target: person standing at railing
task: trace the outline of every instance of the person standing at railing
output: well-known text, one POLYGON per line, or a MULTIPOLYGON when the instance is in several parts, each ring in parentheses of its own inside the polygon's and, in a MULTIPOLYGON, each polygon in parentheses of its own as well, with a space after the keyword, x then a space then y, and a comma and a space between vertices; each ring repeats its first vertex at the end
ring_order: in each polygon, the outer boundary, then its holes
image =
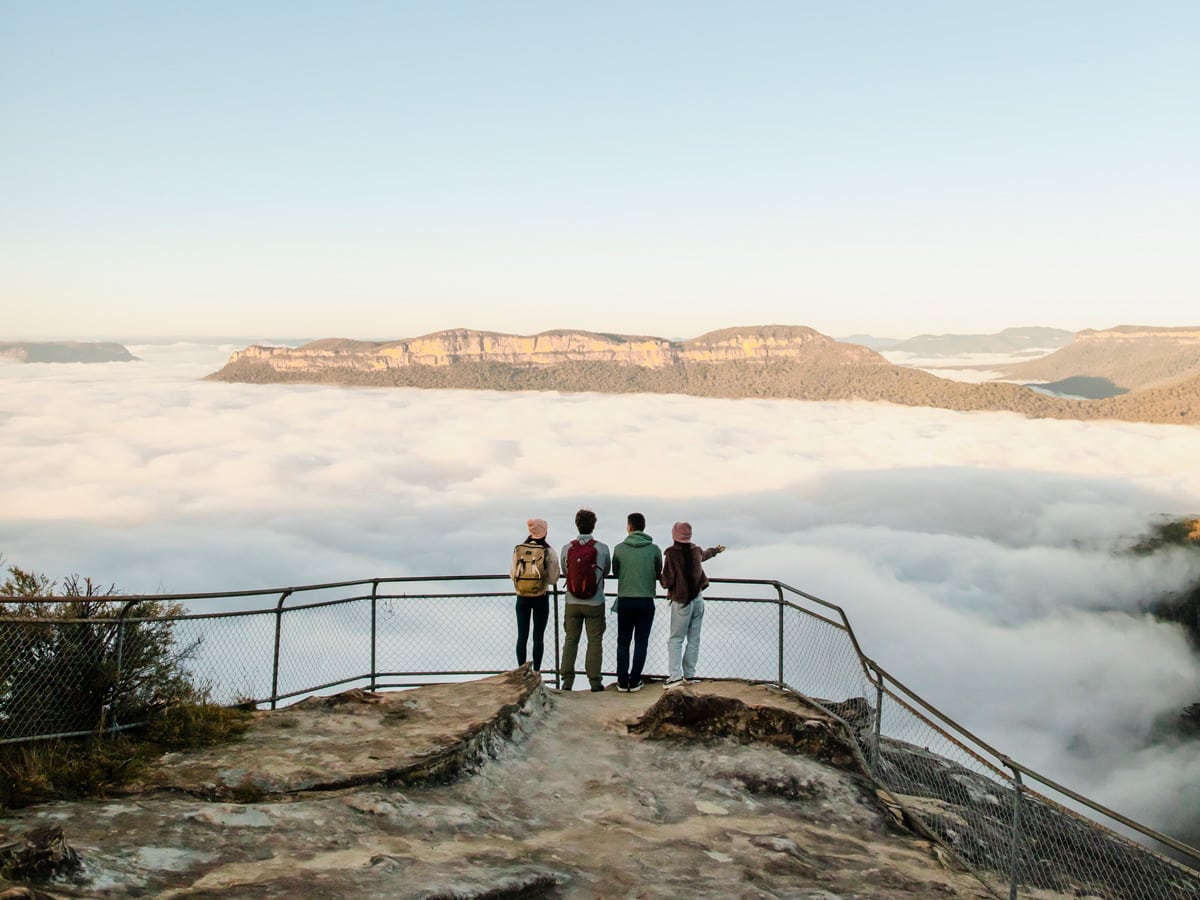
POLYGON ((585 669, 592 691, 604 691, 601 678, 602 664, 602 641, 606 628, 604 605, 604 581, 610 566, 610 549, 592 536, 597 516, 590 510, 581 508, 574 517, 579 536, 562 548, 562 567, 566 580, 567 593, 564 616, 564 641, 561 664, 561 690, 572 691, 575 674, 575 665, 581 634, 586 625, 587 641, 585 669))
POLYGON ((670 599, 671 616, 670 635, 668 641, 668 672, 667 689, 694 681, 700 643, 700 634, 704 611, 702 591, 710 584, 701 563, 726 550, 723 544, 706 550, 692 543, 692 526, 686 522, 676 522, 672 529, 673 545, 665 550, 661 583, 670 599))
POLYGON ((549 616, 549 589, 558 580, 560 573, 558 557, 547 541, 548 525, 544 519, 532 518, 527 521, 528 537, 514 548, 510 571, 516 592, 516 608, 517 628, 516 655, 518 667, 526 662, 532 618, 532 658, 534 671, 540 671, 544 649, 544 634, 549 616))
POLYGON ((622 692, 636 692, 643 688, 642 673, 646 657, 649 637, 655 613, 654 600, 663 565, 661 550, 645 532, 645 516, 635 511, 627 516, 627 537, 613 549, 612 572, 618 578, 617 601, 618 630, 616 655, 617 689, 622 692), (631 640, 633 645, 632 662, 629 657, 631 640))

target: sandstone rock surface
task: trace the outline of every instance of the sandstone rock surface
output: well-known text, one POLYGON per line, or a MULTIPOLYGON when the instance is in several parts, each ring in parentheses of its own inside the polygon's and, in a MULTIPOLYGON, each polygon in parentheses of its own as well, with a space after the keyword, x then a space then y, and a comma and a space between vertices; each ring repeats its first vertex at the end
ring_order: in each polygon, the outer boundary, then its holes
MULTIPOLYGON (((241 742, 221 749, 167 757, 128 794, 100 801, 59 803, 24 810, 11 818, 1 842, 18 841, 47 825, 59 827, 83 858, 82 871, 38 888, 55 897, 273 898, 563 898, 907 898, 991 896, 975 878, 955 869, 941 849, 900 826, 904 816, 880 798, 852 763, 853 749, 837 720, 793 695, 741 682, 706 682, 667 692, 654 683, 636 694, 548 691, 528 666, 490 679, 377 695, 354 692, 261 714, 241 742)), ((1037 890, 1021 896, 1043 898, 1074 895, 1037 890)))
POLYGON ((708 363, 837 357, 846 362, 887 365, 877 353, 859 345, 841 344, 811 328, 800 326, 760 326, 724 329, 687 341, 674 342, 663 338, 558 330, 525 336, 458 328, 410 339, 387 342, 372 342, 326 339, 295 348, 256 345, 232 354, 230 365, 243 361, 256 361, 282 373, 324 368, 376 371, 415 366, 444 367, 463 362, 486 362, 522 367, 547 367, 569 362, 593 362, 612 363, 655 369, 691 362, 708 363))

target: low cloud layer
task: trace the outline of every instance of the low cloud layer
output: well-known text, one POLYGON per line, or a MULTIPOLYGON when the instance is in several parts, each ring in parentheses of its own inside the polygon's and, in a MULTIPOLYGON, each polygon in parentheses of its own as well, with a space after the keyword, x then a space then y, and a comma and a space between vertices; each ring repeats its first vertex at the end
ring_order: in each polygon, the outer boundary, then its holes
POLYGON ((1027 420, 1011 414, 959 413, 868 404, 538 393, 519 394, 223 384, 199 381, 235 348, 177 345, 131 347, 141 364, 4 366, 0 371, 0 549, 7 561, 56 576, 79 571, 133 592, 200 592, 388 576, 502 572, 529 515, 545 517, 553 544, 573 537, 573 512, 583 504, 597 511, 601 540, 620 541, 626 512, 639 509, 662 544, 676 519, 693 521, 697 543, 730 547, 708 566, 714 576, 776 578, 844 606, 867 653, 928 699, 1016 758, 1156 826, 1187 833, 1200 802, 1200 755, 1193 746, 1155 746, 1145 739, 1155 722, 1200 699, 1200 666, 1179 632, 1144 615, 1145 602, 1200 580, 1196 557, 1174 552, 1141 558, 1120 552, 1163 516, 1200 512, 1200 429, 1138 424, 1027 420))

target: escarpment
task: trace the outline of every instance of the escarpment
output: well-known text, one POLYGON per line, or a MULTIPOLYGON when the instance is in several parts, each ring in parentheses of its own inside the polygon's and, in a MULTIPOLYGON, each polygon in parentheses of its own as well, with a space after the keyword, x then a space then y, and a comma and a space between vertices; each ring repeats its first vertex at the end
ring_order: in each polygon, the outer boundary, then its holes
POLYGON ((1185 365, 1190 349, 1177 362, 1183 374, 1116 396, 1087 401, 1047 395, 1018 384, 999 382, 977 384, 949 381, 920 370, 891 364, 879 354, 861 345, 839 342, 808 327, 779 325, 727 328, 681 342, 655 337, 558 330, 526 336, 456 329, 405 340, 382 342, 324 339, 298 347, 251 346, 234 354, 222 369, 208 377, 213 380, 249 383, 319 383, 357 386, 626 393, 674 393, 723 398, 782 398, 802 400, 860 400, 963 411, 1009 411, 1032 417, 1071 419, 1116 419, 1186 425, 1200 423, 1200 360, 1194 372, 1185 365))
POLYGON ((464 363, 485 363, 526 368, 550 367, 570 363, 606 363, 655 369, 690 363, 760 362, 794 360, 887 366, 886 361, 873 351, 857 345, 842 344, 809 328, 792 325, 722 329, 685 342, 653 337, 556 330, 525 336, 464 329, 453 329, 415 338, 388 342, 371 342, 330 339, 315 341, 297 348, 253 346, 234 354, 219 376, 242 361, 260 363, 280 374, 326 369, 366 373, 422 366, 442 368, 464 363))

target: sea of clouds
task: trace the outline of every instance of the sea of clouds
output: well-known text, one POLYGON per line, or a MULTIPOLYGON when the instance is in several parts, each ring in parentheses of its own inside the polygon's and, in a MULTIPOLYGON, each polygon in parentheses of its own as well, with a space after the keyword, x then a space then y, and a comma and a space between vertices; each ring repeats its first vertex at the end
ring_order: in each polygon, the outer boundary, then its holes
MULTIPOLYGON (((0 552, 7 562, 57 577, 80 572, 131 593, 220 591, 392 576, 504 572, 528 516, 547 518, 552 544, 571 539, 575 509, 586 504, 599 514, 598 537, 612 544, 623 538, 625 513, 640 509, 663 545, 675 520, 691 520, 697 543, 730 548, 706 567, 713 576, 776 578, 843 606, 866 653, 936 705, 1017 759, 1138 819, 1196 841, 1200 798, 1200 755, 1196 745, 1149 740, 1155 726, 1200 699, 1200 663, 1179 629, 1148 617, 1145 603, 1200 580, 1197 555, 1175 550, 1142 557, 1123 552, 1163 517, 1200 513, 1200 428, 1029 419, 1010 414, 949 412, 874 404, 633 396, 226 384, 203 381, 236 347, 178 343, 130 347, 142 362, 98 365, 12 365, 0 367, 0 552)), ((722 635, 716 622, 704 640, 714 654, 722 635)))

